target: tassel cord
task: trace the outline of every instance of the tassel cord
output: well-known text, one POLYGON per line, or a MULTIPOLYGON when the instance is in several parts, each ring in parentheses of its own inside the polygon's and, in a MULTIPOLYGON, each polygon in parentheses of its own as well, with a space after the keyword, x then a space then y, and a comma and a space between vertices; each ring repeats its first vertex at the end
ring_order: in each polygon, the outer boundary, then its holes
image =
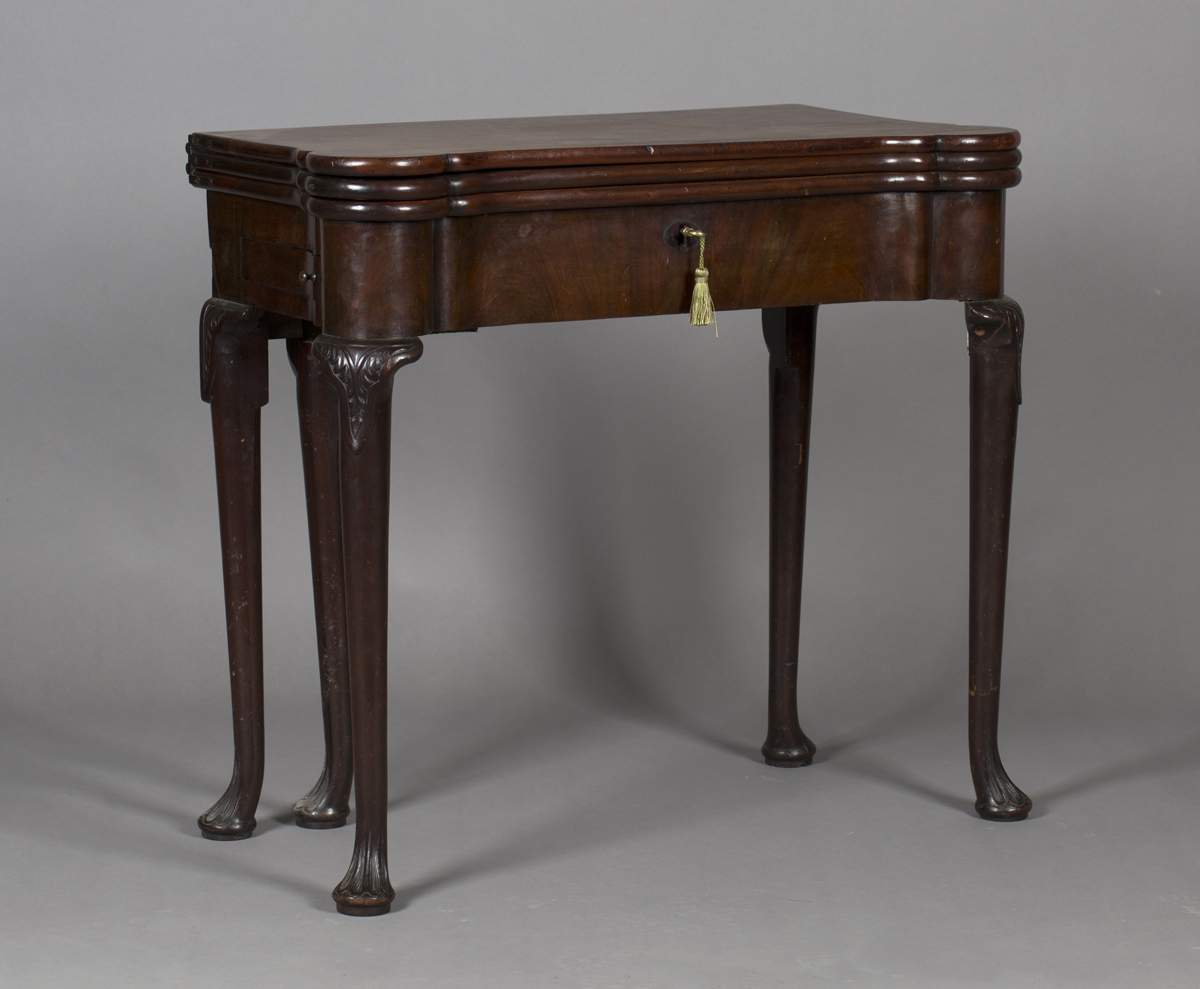
POLYGON ((714 307, 709 284, 709 272, 704 263, 704 255, 706 235, 702 230, 688 226, 682 226, 680 233, 686 237, 699 237, 700 241, 699 263, 695 273, 695 280, 689 316, 689 322, 694 325, 716 325, 714 307))

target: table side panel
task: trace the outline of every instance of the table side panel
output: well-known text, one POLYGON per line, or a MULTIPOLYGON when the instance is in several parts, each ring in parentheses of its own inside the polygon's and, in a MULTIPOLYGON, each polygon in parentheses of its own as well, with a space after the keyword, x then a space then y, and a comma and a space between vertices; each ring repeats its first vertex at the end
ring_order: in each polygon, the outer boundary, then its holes
POLYGON ((297 207, 211 191, 208 195, 209 232, 213 258, 214 293, 217 297, 303 320, 317 321, 318 309, 313 296, 313 283, 298 280, 301 270, 311 275, 318 271, 319 261, 316 243, 317 221, 297 207))

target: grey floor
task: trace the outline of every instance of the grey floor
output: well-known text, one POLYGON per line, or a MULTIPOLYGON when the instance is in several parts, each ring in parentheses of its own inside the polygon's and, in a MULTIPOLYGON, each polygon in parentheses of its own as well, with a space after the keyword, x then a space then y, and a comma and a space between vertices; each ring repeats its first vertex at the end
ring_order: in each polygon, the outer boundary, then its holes
POLYGON ((1200 975, 1200 849, 1193 820, 1200 807, 1200 737, 1191 723, 1101 725, 1005 723, 1004 754, 1013 777, 1036 798, 1027 822, 995 826, 972 815, 962 722, 947 713, 897 712, 849 734, 821 736, 817 763, 800 771, 772 770, 753 757, 757 739, 746 732, 701 732, 667 719, 630 719, 546 702, 518 710, 397 709, 393 716, 391 870, 398 897, 392 914, 367 920, 339 916, 328 894, 347 864, 353 829, 310 833, 290 824, 288 804, 309 785, 320 757, 316 712, 299 706, 272 709, 272 746, 257 833, 250 841, 217 844, 200 838, 193 819, 224 786, 229 754, 226 711, 158 708, 150 715, 110 708, 51 724, 6 717, 0 773, 18 797, 0 804, 8 873, 0 913, 0 984, 7 986, 206 986, 767 987, 832 983, 868 986, 1195 986, 1200 975))

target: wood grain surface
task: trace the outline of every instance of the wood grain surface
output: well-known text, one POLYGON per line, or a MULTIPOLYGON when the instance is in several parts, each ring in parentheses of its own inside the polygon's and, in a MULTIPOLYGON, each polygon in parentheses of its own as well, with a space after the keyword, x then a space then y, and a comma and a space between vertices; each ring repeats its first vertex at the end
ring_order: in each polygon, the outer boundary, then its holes
POLYGON ((298 825, 336 828, 348 820, 350 785, 354 783, 355 845, 348 872, 333 893, 339 912, 357 916, 386 913, 394 897, 387 862, 387 633, 391 394, 395 370, 421 356, 423 334, 509 324, 687 313, 701 250, 684 227, 703 229, 709 282, 717 310, 761 308, 769 357, 771 448, 768 736, 761 752, 772 767, 807 766, 816 750, 797 720, 798 646, 817 306, 830 303, 951 297, 966 301, 971 374, 969 748, 978 815, 994 821, 1021 820, 1032 806, 999 761, 997 730, 1009 521, 1024 322, 1019 307, 1003 295, 1005 189, 1020 181, 1017 131, 897 121, 799 106, 599 116, 352 126, 192 135, 188 171, 194 185, 207 189, 214 293, 201 317, 201 390, 213 409, 235 723, 235 768, 227 792, 198 822, 205 836, 229 841, 252 834, 263 771, 259 410, 266 400, 267 339, 285 335, 297 374, 327 755, 318 783, 292 807, 298 825))
POLYGON ((382 124, 192 134, 188 144, 190 177, 197 187, 295 205, 321 218, 384 222, 535 209, 600 208, 654 201, 722 201, 913 189, 934 190, 999 189, 1019 183, 1019 133, 1010 129, 903 121, 795 105, 649 113, 382 124))
POLYGON ((757 157, 822 153, 914 150, 995 151, 1014 149, 1020 140, 1016 130, 899 120, 793 104, 637 113, 347 125, 192 134, 191 143, 198 148, 264 161, 299 164, 314 174, 361 176, 406 176, 495 169, 757 157))

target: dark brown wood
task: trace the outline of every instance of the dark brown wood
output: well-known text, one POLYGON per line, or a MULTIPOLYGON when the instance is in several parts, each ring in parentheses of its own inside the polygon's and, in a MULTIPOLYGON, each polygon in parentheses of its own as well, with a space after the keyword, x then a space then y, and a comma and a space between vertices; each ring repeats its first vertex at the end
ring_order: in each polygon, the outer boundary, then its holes
POLYGON ((574 190, 625 185, 652 186, 702 182, 832 175, 915 173, 968 172, 981 174, 1015 169, 1022 159, 1019 149, 998 152, 938 154, 930 151, 847 155, 825 154, 791 158, 769 158, 723 161, 659 162, 641 165, 614 165, 555 168, 526 168, 407 178, 370 178, 315 175, 301 170, 244 159, 193 152, 191 160, 193 178, 213 173, 277 182, 287 186, 297 186, 314 198, 360 202, 401 202, 453 197, 452 212, 463 212, 461 199, 482 194, 555 190, 574 190))
POLYGON ((969 589, 969 745, 971 772, 977 796, 975 807, 981 818, 1002 821, 1025 819, 1033 803, 1009 778, 999 758, 997 734, 1008 550, 1018 406, 1021 402, 1020 368, 1024 321, 1020 307, 1006 296, 996 300, 966 303, 970 364, 970 566, 969 589))
POLYGON ((387 224, 322 221, 322 326, 326 334, 352 339, 392 339, 424 332, 428 323, 432 252, 430 224, 416 223, 387 224))
POLYGON ((297 394, 307 507, 325 744, 325 761, 320 777, 312 789, 292 807, 297 825, 312 829, 340 828, 347 820, 353 771, 352 725, 348 658, 339 458, 340 436, 338 397, 322 363, 314 355, 311 341, 291 338, 286 347, 297 381, 297 394))
POLYGON ((416 221, 443 217, 548 209, 592 209, 627 205, 735 201, 897 191, 982 190, 1003 189, 1019 184, 1021 176, 1018 167, 998 167, 999 160, 1018 161, 1021 153, 1016 150, 979 155, 921 155, 938 169, 918 172, 907 166, 910 162, 890 156, 816 156, 806 159, 780 159, 785 163, 812 162, 801 175, 788 175, 769 158, 725 171, 747 173, 747 177, 717 180, 722 171, 709 164, 710 180, 680 176, 686 165, 644 166, 613 166, 607 169, 545 169, 552 175, 540 175, 536 169, 465 174, 446 180, 442 189, 426 184, 445 179, 439 176, 411 180, 338 178, 299 173, 295 182, 277 182, 220 171, 192 169, 192 184, 200 188, 298 207, 318 218, 364 222, 416 221), (897 163, 897 171, 887 172, 870 166, 884 160, 897 163))
POLYGON ((209 233, 213 256, 213 283, 216 297, 240 302, 299 320, 320 321, 315 281, 300 278, 301 272, 310 277, 318 271, 317 242, 317 221, 297 208, 236 196, 210 192, 208 197, 209 233))
POLYGON ((268 401, 267 334, 260 320, 261 313, 242 305, 211 298, 203 308, 200 323, 201 395, 211 406, 216 467, 234 730, 234 767, 229 785, 220 799, 197 820, 203 836, 218 840, 249 838, 256 826, 255 813, 262 786, 264 762, 260 429, 260 409, 268 401))
POLYGON ((302 195, 298 204, 311 214, 322 219, 382 222, 540 210, 592 209, 651 204, 746 201, 903 191, 972 190, 1004 189, 1017 184, 1021 176, 1017 168, 973 173, 949 172, 891 172, 801 175, 789 177, 642 185, 620 183, 599 187, 528 189, 480 193, 443 199, 386 201, 381 198, 362 201, 347 201, 302 195))
POLYGON ((337 386, 340 435, 341 509, 353 740, 356 822, 355 846, 351 866, 333 894, 338 911, 355 916, 387 913, 394 895, 387 868, 387 640, 391 401, 393 376, 398 368, 421 357, 422 345, 418 338, 381 343, 352 342, 323 335, 312 342, 312 356, 323 363, 337 386))
POLYGON ((1003 290, 1005 192, 1001 190, 952 193, 942 193, 929 197, 931 222, 928 297, 939 299, 987 299, 999 297, 1003 290))
POLYGON ((563 189, 571 190, 626 185, 694 184, 698 182, 880 173, 957 171, 978 172, 1015 169, 1022 159, 1019 150, 973 154, 937 154, 929 151, 847 155, 825 154, 793 158, 770 158, 715 161, 663 162, 641 165, 620 165, 554 168, 532 168, 463 173, 417 180, 372 179, 308 176, 303 182, 304 190, 317 197, 360 201, 434 198, 445 193, 457 198, 487 193, 563 189), (431 184, 435 180, 444 184, 444 191, 431 184))
POLYGON ((769 651, 768 732, 762 751, 767 764, 784 768, 810 765, 816 747, 800 728, 797 710, 797 672, 815 341, 817 306, 765 309, 762 315, 764 336, 769 352, 770 462, 769 651))
POLYGON ((493 325, 679 313, 688 311, 695 261, 690 246, 664 235, 686 223, 707 230, 712 289, 719 309, 766 308, 882 299, 995 298, 1003 289, 1003 191, 823 196, 798 199, 511 213, 388 224, 315 220, 298 209, 210 192, 218 288, 223 296, 313 319, 328 333, 354 339, 388 338, 493 325), (298 275, 307 269, 318 280, 301 283, 298 275))
POLYGON ((810 763, 815 746, 801 731, 796 710, 798 640, 816 307, 839 302, 949 298, 967 301, 972 346, 970 753, 980 815, 1015 820, 1028 812, 1028 800, 1005 775, 995 747, 1013 445, 1019 389, 1020 310, 1003 296, 1004 190, 1020 181, 1017 131, 888 120, 795 105, 584 117, 373 125, 191 135, 188 174, 208 195, 215 298, 206 309, 205 398, 213 396, 234 689, 237 766, 228 794, 201 822, 210 836, 248 836, 261 777, 261 598, 258 555, 257 399, 266 400, 265 339, 286 336, 298 383, 326 736, 326 764, 318 783, 294 808, 299 825, 324 828, 345 822, 352 779, 358 821, 352 865, 334 895, 342 913, 385 913, 392 899, 386 848, 386 652, 390 396, 395 369, 421 355, 420 335, 507 324, 684 313, 690 305, 698 245, 679 233, 684 224, 705 230, 710 283, 717 310, 762 308, 771 369, 771 544, 768 763, 789 767, 810 763))
POLYGON ((970 128, 863 116, 797 105, 528 119, 362 125, 192 135, 188 147, 191 182, 202 188, 295 205, 322 219, 383 222, 427 220, 443 216, 554 209, 607 208, 648 203, 734 201, 903 190, 965 190, 1006 188, 1019 182, 1019 134, 1002 128, 970 128))
POLYGON ((930 227, 926 195, 898 194, 867 196, 843 196, 744 203, 725 203, 493 215, 440 221, 452 231, 444 243, 450 254, 436 258, 436 278, 444 287, 432 319, 438 328, 653 315, 688 312, 696 262, 693 245, 665 243, 664 233, 685 223, 706 231, 711 289, 718 310, 872 300, 927 298, 930 227))
POLYGON ((794 104, 638 113, 353 125, 192 134, 189 146, 200 152, 303 167, 310 173, 359 177, 400 177, 498 169, 709 160, 929 150, 954 153, 1004 151, 1017 147, 1020 135, 1008 128, 962 126, 890 119, 794 104))

